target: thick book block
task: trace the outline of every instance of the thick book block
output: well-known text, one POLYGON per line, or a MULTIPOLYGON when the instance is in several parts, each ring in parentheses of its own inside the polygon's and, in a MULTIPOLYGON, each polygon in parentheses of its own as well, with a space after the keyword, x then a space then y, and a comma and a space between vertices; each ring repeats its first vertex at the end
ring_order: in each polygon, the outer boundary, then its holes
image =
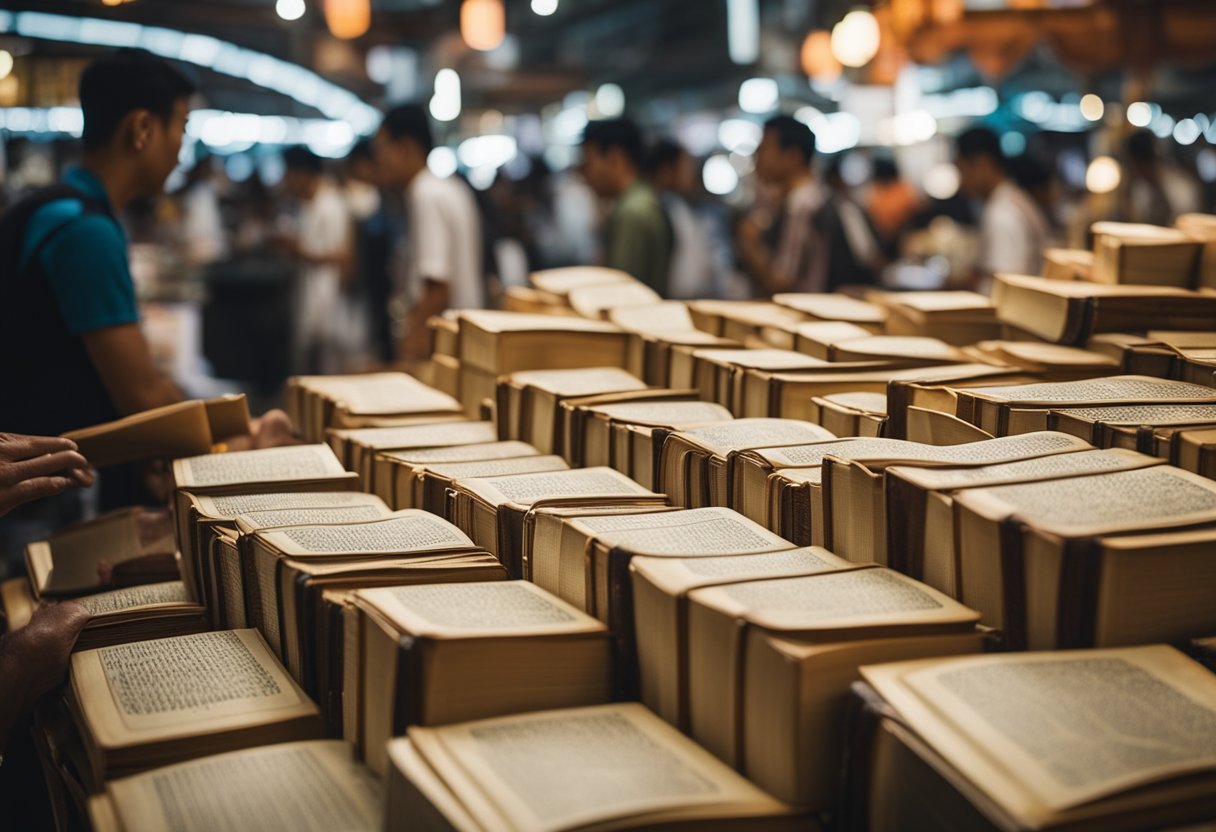
POLYGON ((980 614, 909 578, 879 567, 730 584, 694 590, 688 596, 689 711, 691 735, 709 750, 781 799, 821 809, 829 808, 836 787, 843 744, 842 720, 847 693, 862 664, 915 657, 979 652, 983 641, 975 626, 980 614))
POLYGON ((606 626, 526 581, 362 589, 355 596, 362 618, 362 682, 360 690, 363 726, 359 745, 371 769, 382 776, 387 766, 385 743, 393 736, 401 736, 410 725, 434 726, 536 710, 597 704, 609 701, 612 686, 609 635, 606 626))

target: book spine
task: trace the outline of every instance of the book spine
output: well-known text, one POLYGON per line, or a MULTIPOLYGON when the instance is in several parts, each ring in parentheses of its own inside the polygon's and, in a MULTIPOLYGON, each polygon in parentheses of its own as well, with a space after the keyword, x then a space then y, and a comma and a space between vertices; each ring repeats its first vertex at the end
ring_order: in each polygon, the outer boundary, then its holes
POLYGON ((425 646, 423 640, 407 634, 399 638, 392 724, 393 736, 403 736, 410 725, 422 724, 424 713, 423 651, 425 646))
POLYGON ((869 814, 869 795, 871 791, 871 775, 874 761, 873 756, 878 730, 883 719, 899 720, 893 708, 867 683, 855 680, 850 686, 844 717, 845 744, 841 764, 841 784, 834 812, 835 821, 832 827, 839 832, 866 832, 870 829, 869 814))
POLYGON ((1102 562, 1101 551, 1096 537, 1067 540, 1064 545, 1057 603, 1057 628, 1055 649, 1067 649, 1093 647, 1096 639, 1096 623, 1102 574, 1102 562))
POLYGON ((1003 613, 1002 618, 1006 644, 1012 650, 1026 649, 1027 641, 1025 559, 1023 548, 1023 525, 1016 517, 1009 517, 999 521, 999 531, 1003 613))
POLYGON ((923 580, 925 520, 928 497, 927 492, 902 478, 884 473, 887 521, 887 558, 889 567, 918 580, 923 580))
POLYGON ((632 557, 631 552, 613 546, 608 552, 608 589, 609 609, 608 614, 614 646, 613 698, 620 701, 638 700, 639 696, 638 666, 632 585, 628 567, 632 557))

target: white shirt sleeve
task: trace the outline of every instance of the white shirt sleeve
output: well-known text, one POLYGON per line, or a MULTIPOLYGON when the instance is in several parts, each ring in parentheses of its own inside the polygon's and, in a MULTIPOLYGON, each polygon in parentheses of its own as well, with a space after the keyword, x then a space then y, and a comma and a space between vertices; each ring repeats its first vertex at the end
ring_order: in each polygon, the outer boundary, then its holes
POLYGON ((1040 248, 1036 243, 1036 235, 1023 214, 1007 199, 994 200, 983 211, 981 226, 981 271, 989 275, 999 273, 1028 274, 1038 274, 1041 258, 1040 248))
POLYGON ((327 188, 318 194, 308 209, 300 227, 301 232, 300 247, 306 254, 316 257, 327 257, 339 252, 347 246, 350 232, 350 222, 343 199, 335 190, 327 188))
POLYGON ((439 200, 429 198, 425 188, 416 188, 411 191, 410 202, 409 231, 413 262, 411 271, 419 281, 428 280, 445 283, 452 282, 453 270, 449 224, 444 221, 442 204, 439 200))

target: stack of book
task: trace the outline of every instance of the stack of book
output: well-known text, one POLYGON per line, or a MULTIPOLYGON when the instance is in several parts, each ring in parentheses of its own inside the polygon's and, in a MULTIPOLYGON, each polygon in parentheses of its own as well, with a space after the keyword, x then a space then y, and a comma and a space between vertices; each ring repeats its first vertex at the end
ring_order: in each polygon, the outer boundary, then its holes
POLYGON ((687 595, 688 682, 689 726, 693 739, 779 799, 820 810, 829 809, 835 796, 844 745, 843 721, 847 694, 862 665, 885 661, 980 652, 984 639, 976 627, 980 614, 911 579, 882 568, 822 571, 797 577, 768 578, 694 589, 687 595))
POLYGON ((886 332, 892 335, 931 336, 955 345, 965 345, 1001 337, 1001 325, 991 299, 977 293, 964 291, 941 291, 937 292, 869 292, 866 299, 884 307, 888 313, 886 332))
POLYGON ((536 710, 598 704, 609 701, 611 691, 608 632, 604 625, 525 580, 497 582, 384 587, 357 591, 355 603, 359 611, 359 676, 343 689, 358 710, 356 742, 371 769, 381 776, 387 769, 386 743, 413 725, 434 726, 536 710))
POLYGON ((1094 282, 1110 284, 1138 284, 1190 288, 1195 285, 1195 276, 1202 243, 1183 230, 1142 224, 1107 222, 1097 222, 1090 228, 1094 238, 1091 276, 1094 282))
POLYGON ((623 369, 612 367, 593 367, 576 370, 541 370, 516 372, 498 379, 496 409, 500 436, 532 443, 541 453, 557 453, 564 447, 560 404, 563 399, 642 390, 648 387, 643 381, 623 369))
POLYGON ((610 323, 574 317, 542 315, 524 315, 486 310, 467 310, 460 313, 460 364, 461 402, 469 416, 480 416, 484 402, 493 403, 496 395, 496 381, 499 376, 522 370, 553 369, 574 369, 590 367, 626 367, 628 337, 625 333, 610 323))
POLYGON ((627 366, 631 372, 645 380, 649 384, 662 387, 687 388, 694 385, 692 356, 695 350, 713 348, 735 348, 743 346, 737 342, 696 328, 691 313, 685 303, 669 301, 650 305, 624 307, 612 310, 609 316, 610 321, 629 334, 629 348, 627 366))
POLYGON ((495 441, 499 437, 493 422, 462 420, 383 428, 371 428, 346 431, 331 431, 328 437, 329 444, 346 466, 360 475, 362 489, 376 494, 378 488, 384 488, 382 480, 391 484, 392 477, 387 475, 390 467, 380 456, 388 451, 408 451, 438 448, 449 448, 495 441))
POLYGON ((459 414, 462 408, 454 398, 403 373, 377 373, 351 376, 298 376, 288 380, 287 411, 299 435, 307 442, 324 442, 328 428, 382 427, 402 424, 420 418, 459 414))

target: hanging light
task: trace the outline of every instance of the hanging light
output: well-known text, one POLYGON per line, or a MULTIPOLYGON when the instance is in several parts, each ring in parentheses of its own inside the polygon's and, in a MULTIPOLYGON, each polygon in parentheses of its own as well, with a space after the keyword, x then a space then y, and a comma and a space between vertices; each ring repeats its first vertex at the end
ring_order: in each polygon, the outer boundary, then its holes
POLYGON ((1105 194, 1114 191, 1119 185, 1121 181, 1121 168, 1117 161, 1109 156, 1099 156, 1092 160, 1086 171, 1085 182, 1087 190, 1096 194, 1105 194))
POLYGON ((6 50, 0 49, 0 81, 6 78, 12 73, 14 66, 14 58, 12 54, 6 50))
POLYGON ((340 39, 354 39, 363 35, 370 29, 371 17, 370 0, 325 0, 324 14, 328 28, 333 36, 340 39))
POLYGON ((489 51, 498 47, 505 38, 505 10, 502 0, 464 0, 461 7, 460 22, 461 37, 470 48, 480 51, 489 51))
POLYGON ((856 10, 848 13, 833 29, 830 38, 831 52, 841 64, 847 67, 862 67, 877 55, 880 43, 880 31, 878 23, 873 14, 866 10, 856 10))
POLYGON ((842 65, 832 53, 830 32, 823 30, 817 30, 809 33, 804 40, 801 50, 801 65, 804 72, 809 78, 822 81, 830 81, 839 77, 842 71, 842 65))
POLYGON ((304 0, 277 0, 275 9, 279 17, 284 20, 291 21, 297 20, 303 16, 306 10, 305 4, 304 0))

